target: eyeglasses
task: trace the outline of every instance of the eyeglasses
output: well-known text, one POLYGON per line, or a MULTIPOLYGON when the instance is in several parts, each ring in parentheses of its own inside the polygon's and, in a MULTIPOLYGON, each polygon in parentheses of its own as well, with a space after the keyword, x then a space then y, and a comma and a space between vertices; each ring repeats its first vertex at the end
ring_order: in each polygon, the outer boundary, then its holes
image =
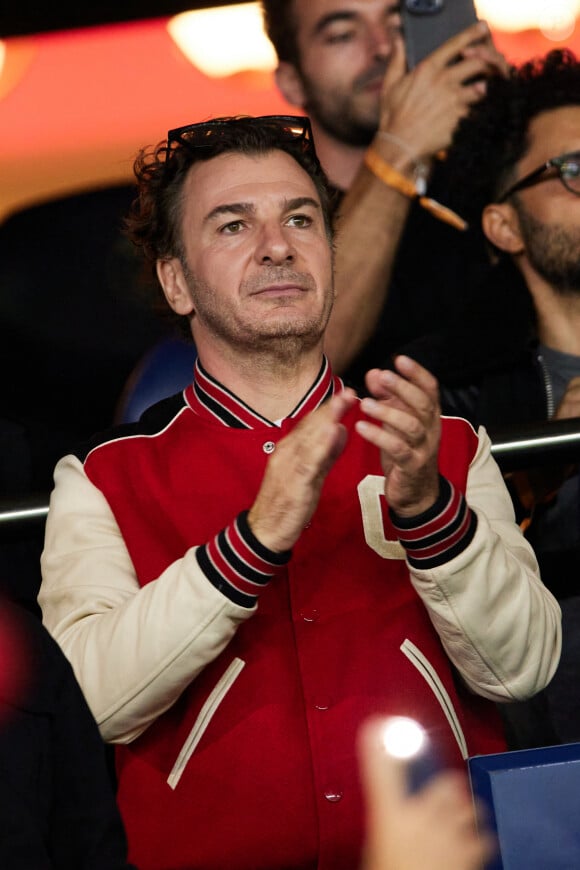
POLYGON ((513 194, 518 191, 550 178, 558 177, 566 189, 575 195, 580 196, 580 151, 562 155, 549 160, 511 186, 496 202, 501 203, 513 194))
POLYGON ((217 118, 204 122, 192 124, 169 130, 167 138, 167 145, 170 150, 172 143, 176 143, 192 151, 206 147, 212 147, 221 139, 231 138, 231 130, 235 129, 237 124, 241 129, 249 126, 269 130, 282 143, 294 143, 299 145, 303 153, 308 153, 316 159, 309 118, 302 116, 267 115, 258 117, 248 116, 239 116, 228 118, 217 118))

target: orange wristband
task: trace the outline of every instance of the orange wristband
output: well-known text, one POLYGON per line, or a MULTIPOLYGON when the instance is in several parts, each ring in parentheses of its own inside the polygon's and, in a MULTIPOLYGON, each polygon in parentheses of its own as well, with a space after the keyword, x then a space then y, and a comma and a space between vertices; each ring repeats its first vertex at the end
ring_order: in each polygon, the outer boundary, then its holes
POLYGON ((461 231, 467 230, 468 226, 467 222, 449 208, 428 197, 420 196, 414 183, 393 167, 378 154, 373 148, 369 147, 365 154, 364 162, 368 169, 387 186, 396 190, 408 198, 418 200, 419 204, 437 218, 461 231))

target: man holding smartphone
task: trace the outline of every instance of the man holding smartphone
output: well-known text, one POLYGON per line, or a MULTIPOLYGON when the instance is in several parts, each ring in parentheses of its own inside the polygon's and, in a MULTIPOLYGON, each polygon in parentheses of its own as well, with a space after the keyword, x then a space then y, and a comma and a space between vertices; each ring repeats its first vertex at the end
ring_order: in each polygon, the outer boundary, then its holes
POLYGON ((465 263, 485 264, 484 252, 472 249, 470 236, 456 231, 454 216, 422 200, 429 209, 411 206, 416 192, 424 193, 437 155, 449 146, 458 122, 485 93, 485 76, 506 73, 507 64, 494 48, 487 25, 481 21, 455 35, 411 71, 407 71, 400 5, 389 0, 263 0, 266 28, 280 58, 275 80, 286 99, 308 111, 320 160, 332 183, 345 194, 340 209, 336 263, 337 300, 326 338, 326 348, 335 368, 360 388, 360 373, 375 365, 386 366, 394 349, 445 322, 447 310, 454 310, 458 275, 465 290, 465 263))

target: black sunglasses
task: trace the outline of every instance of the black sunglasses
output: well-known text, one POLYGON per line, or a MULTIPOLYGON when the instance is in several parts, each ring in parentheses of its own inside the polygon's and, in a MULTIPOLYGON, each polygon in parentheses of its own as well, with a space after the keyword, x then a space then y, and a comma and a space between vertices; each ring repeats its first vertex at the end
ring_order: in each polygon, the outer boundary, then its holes
POLYGON ((580 150, 552 158, 539 167, 528 174, 508 188, 496 202, 501 203, 518 191, 550 178, 558 177, 566 189, 575 195, 580 196, 580 150))
POLYGON ((274 133, 280 142, 289 143, 298 143, 303 153, 309 153, 316 159, 309 118, 303 116, 267 115, 265 116, 240 116, 229 118, 218 118, 203 122, 183 126, 169 131, 167 137, 167 145, 169 150, 173 143, 183 146, 192 151, 213 145, 221 137, 225 138, 228 131, 237 126, 243 127, 248 125, 266 129, 274 133))

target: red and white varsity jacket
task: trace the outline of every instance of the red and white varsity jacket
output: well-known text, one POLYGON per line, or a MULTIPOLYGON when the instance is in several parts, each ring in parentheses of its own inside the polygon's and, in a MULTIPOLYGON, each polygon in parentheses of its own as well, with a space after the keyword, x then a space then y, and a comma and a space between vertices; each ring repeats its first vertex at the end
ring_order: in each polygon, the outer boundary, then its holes
POLYGON ((101 436, 82 454, 65 457, 57 466, 47 528, 40 599, 45 622, 69 656, 105 739, 118 743, 119 802, 128 833, 131 860, 142 870, 307 870, 350 870, 357 865, 362 836, 362 809, 355 754, 356 729, 372 713, 414 716, 427 728, 442 759, 456 765, 469 755, 502 750, 503 740, 493 703, 528 697, 547 684, 557 664, 560 643, 558 606, 539 580, 535 557, 514 521, 511 502, 483 431, 478 434, 462 419, 444 419, 440 452, 441 498, 429 513, 404 524, 387 511, 378 452, 355 433, 356 407, 345 420, 350 440, 325 482, 317 510, 291 554, 276 556, 256 542, 245 521, 274 445, 339 385, 324 365, 317 382, 296 411, 278 426, 258 416, 208 376, 198 364, 194 383, 180 396, 155 406, 140 423, 101 436))

